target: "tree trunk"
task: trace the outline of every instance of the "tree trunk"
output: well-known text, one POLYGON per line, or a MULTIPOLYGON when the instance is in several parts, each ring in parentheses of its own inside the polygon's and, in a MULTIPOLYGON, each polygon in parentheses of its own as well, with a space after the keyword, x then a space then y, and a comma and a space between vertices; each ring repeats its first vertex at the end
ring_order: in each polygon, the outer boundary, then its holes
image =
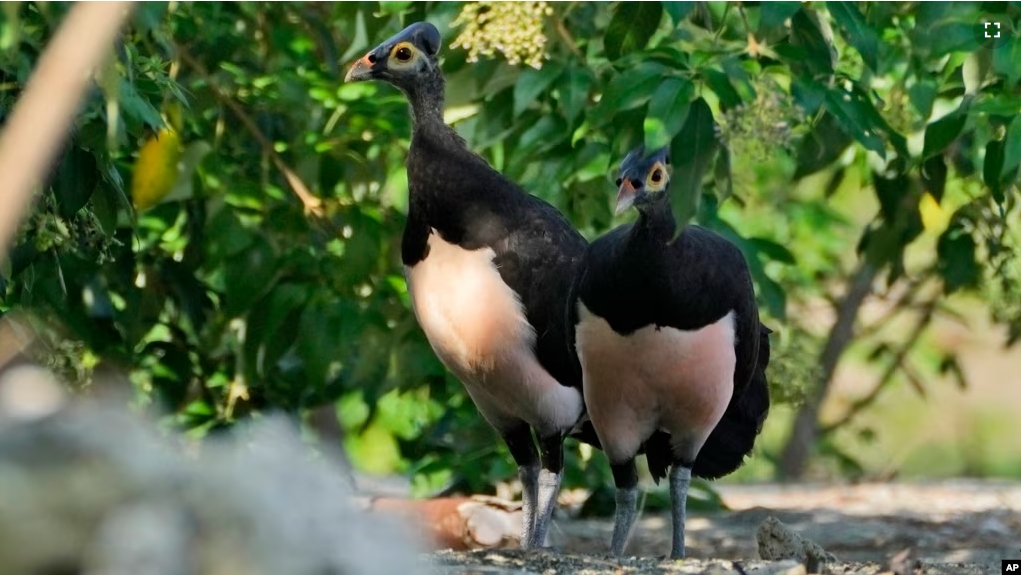
POLYGON ((782 453, 778 472, 781 479, 788 480, 800 478, 803 474, 809 457, 818 439, 819 433, 819 411, 829 391, 839 361, 854 336, 854 325, 861 307, 871 291, 878 269, 872 264, 863 260, 849 282, 849 288, 838 307, 836 320, 831 330, 819 359, 820 373, 819 385, 797 412, 787 443, 782 453))

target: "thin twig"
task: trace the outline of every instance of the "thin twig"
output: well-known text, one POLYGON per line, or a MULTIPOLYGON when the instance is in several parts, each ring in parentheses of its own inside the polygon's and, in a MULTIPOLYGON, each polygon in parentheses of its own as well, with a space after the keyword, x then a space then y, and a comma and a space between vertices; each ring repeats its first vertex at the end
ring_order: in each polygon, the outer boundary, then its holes
POLYGON ((63 23, 39 59, 36 67, 0 136, 0 174, 4 175, 0 188, 0 257, 4 257, 22 216, 31 204, 35 189, 69 133, 68 129, 95 69, 110 50, 115 36, 134 6, 133 2, 76 3, 70 9, 63 23))
POLYGON ((286 163, 275 150, 273 144, 262 132, 256 124, 240 105, 232 98, 221 91, 203 65, 199 62, 182 46, 176 45, 175 47, 181 60, 200 75, 206 82, 214 96, 224 105, 228 107, 257 141, 283 176, 294 193, 303 204, 306 212, 318 218, 323 218, 325 213, 322 200, 315 196, 299 176, 286 163))
POLYGON ((928 282, 931 276, 926 273, 921 279, 914 281, 908 286, 903 295, 898 298, 880 318, 865 326, 860 329, 856 337, 859 339, 865 339, 877 333, 887 325, 894 319, 913 306, 917 305, 917 298, 921 290, 928 282))
POLYGON ((567 45, 570 51, 579 58, 584 60, 584 55, 581 50, 577 46, 573 37, 567 29, 564 22, 569 13, 573 10, 575 4, 571 3, 561 16, 554 19, 556 29, 558 33, 567 45))
MULTIPOLYGON (((919 319, 903 344, 894 355, 893 359, 869 393, 852 403, 842 417, 820 428, 820 435, 826 435, 847 424, 866 408, 873 404, 880 394, 888 385, 899 370, 904 367, 908 355, 914 348, 925 329, 930 323, 937 304, 936 300, 928 301, 919 319)), ((911 382, 918 389, 925 389, 917 387, 917 382, 911 382)), ((924 394, 924 390, 919 392, 924 394)))

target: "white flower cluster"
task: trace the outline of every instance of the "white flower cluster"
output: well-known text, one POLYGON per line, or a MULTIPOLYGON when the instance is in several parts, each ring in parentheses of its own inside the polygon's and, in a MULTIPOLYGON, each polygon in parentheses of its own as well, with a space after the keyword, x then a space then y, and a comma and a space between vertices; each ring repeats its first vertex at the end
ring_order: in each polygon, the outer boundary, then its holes
POLYGON ((554 12, 547 2, 500 2, 482 1, 466 3, 453 23, 454 27, 464 25, 464 29, 452 44, 453 48, 463 48, 469 51, 468 62, 477 62, 480 56, 493 57, 498 50, 512 66, 523 63, 538 69, 546 55, 545 46, 547 39, 543 31, 545 18, 554 12))

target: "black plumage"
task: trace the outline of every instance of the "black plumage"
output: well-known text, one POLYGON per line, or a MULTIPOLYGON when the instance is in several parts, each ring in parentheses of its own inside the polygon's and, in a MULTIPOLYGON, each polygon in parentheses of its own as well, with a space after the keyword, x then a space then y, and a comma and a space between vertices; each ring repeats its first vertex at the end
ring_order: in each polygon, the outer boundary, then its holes
POLYGON ((633 504, 637 480, 633 457, 645 451, 652 475, 659 481, 670 467, 675 516, 674 557, 683 556, 683 506, 690 474, 714 479, 737 470, 752 447, 770 407, 765 371, 769 358, 768 328, 760 323, 748 265, 738 248, 714 232, 691 224, 679 232, 669 204, 669 166, 666 149, 647 155, 639 147, 622 162, 617 212, 634 204, 640 213, 637 222, 616 228, 592 243, 573 287, 568 314, 585 374, 585 399, 602 447, 610 458, 618 493, 618 507, 612 551, 621 554, 634 517, 626 513, 633 504), (734 371, 732 388, 725 397, 712 390, 697 389, 721 384, 681 373, 687 366, 710 371, 710 379, 734 371), (695 414, 692 422, 676 420, 675 412, 695 414), (733 350, 710 350, 706 345, 733 345, 733 350), (707 344, 698 343, 702 337, 716 337, 707 344), (674 346, 656 352, 652 345, 674 346), (671 436, 670 429, 683 431, 683 436, 671 436), (706 407, 689 407, 691 403, 706 402, 706 407), (623 349, 616 360, 608 356, 623 349), (630 404, 624 407, 599 402, 630 404), (643 366, 648 357, 657 360, 643 366))
POLYGON ((402 257, 417 317, 439 358, 463 382, 481 412, 505 440, 519 468, 524 489, 524 547, 542 546, 559 487, 563 462, 562 441, 583 415, 580 366, 568 343, 565 314, 571 281, 588 243, 553 206, 527 193, 468 149, 457 133, 443 122, 444 81, 436 56, 440 46, 440 33, 429 23, 415 23, 364 56, 349 72, 347 80, 384 79, 402 90, 409 98, 413 120, 413 132, 407 164, 410 197, 408 217, 402 240, 402 257))

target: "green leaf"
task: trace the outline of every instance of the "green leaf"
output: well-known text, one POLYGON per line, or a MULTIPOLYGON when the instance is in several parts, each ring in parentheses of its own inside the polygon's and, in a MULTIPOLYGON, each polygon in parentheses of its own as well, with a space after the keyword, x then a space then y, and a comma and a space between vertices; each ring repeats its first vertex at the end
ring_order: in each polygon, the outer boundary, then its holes
POLYGON ((135 29, 140 33, 147 33, 152 29, 158 27, 168 8, 169 2, 146 2, 142 3, 134 10, 133 21, 135 29))
POLYGON ((841 2, 829 1, 826 5, 831 15, 842 30, 847 41, 859 51, 865 63, 871 70, 876 71, 878 66, 879 37, 876 31, 866 23, 864 17, 853 2, 841 2))
POLYGON ((662 18, 663 7, 660 2, 626 2, 619 2, 612 18, 606 30, 604 41, 604 46, 607 57, 612 61, 635 51, 643 49, 647 45, 650 38, 657 29, 662 18))
POLYGON ((760 4, 760 9, 761 13, 759 27, 760 31, 771 28, 775 28, 785 25, 783 24, 801 9, 801 2, 774 1, 776 2, 764 2, 760 4))
POLYGON ((289 282, 283 282, 266 295, 251 312, 245 340, 245 358, 249 363, 250 372, 260 379, 268 376, 279 360, 294 344, 300 331, 299 319, 309 298, 310 290, 308 285, 289 282))
MULTIPOLYGON (((773 316, 782 320, 786 318, 786 293, 781 285, 770 277, 763 271, 756 273, 753 270, 753 276, 756 280, 756 284, 759 289, 760 296, 767 311, 773 316)), ((761 266, 757 265, 752 268, 758 267, 761 271, 761 266)))
POLYGON ((850 92, 835 88, 828 91, 825 100, 827 108, 834 116, 843 129, 866 147, 882 156, 886 157, 883 135, 887 136, 902 159, 909 156, 904 137, 892 130, 875 108, 874 104, 859 87, 855 86, 850 92))
POLYGON ((647 150, 656 150, 666 145, 671 141, 664 124, 660 119, 652 117, 646 117, 643 122, 643 141, 644 145, 647 150))
POLYGON ((805 52, 806 57, 805 64, 809 72, 815 76, 830 76, 833 72, 834 54, 830 44, 823 35, 816 23, 814 16, 803 7, 792 18, 791 42, 794 46, 802 48, 805 52))
POLYGON ((999 175, 1002 180, 1006 176, 1013 174, 1021 163, 1021 115, 1016 115, 1011 122, 1008 128, 1004 146, 1003 159, 1003 165, 999 175))
POLYGON ((173 186, 166 196, 160 200, 160 203, 190 199, 193 195, 193 176, 204 158, 212 151, 212 146, 207 142, 200 140, 188 145, 182 154, 177 165, 178 174, 173 186))
POLYGON ((558 85, 559 101, 562 112, 569 123, 574 121, 587 105, 589 100, 589 96, 593 83, 592 73, 586 68, 578 67, 569 67, 561 77, 561 81, 558 85))
POLYGON ((93 154, 72 145, 68 147, 59 165, 53 184, 53 189, 58 205, 58 211, 63 218, 72 218, 89 200, 96 189, 100 176, 95 158, 93 154))
POLYGON ((845 132, 832 114, 824 113, 812 131, 804 136, 798 146, 797 155, 797 165, 794 178, 799 179, 817 172, 828 167, 839 158, 853 141, 852 137, 845 132))
POLYGON ((934 103, 937 93, 937 86, 935 82, 926 80, 919 80, 908 89, 909 100, 918 112, 921 117, 926 119, 931 115, 934 103))
POLYGON ((250 308, 254 302, 272 287, 274 278, 277 273, 275 252, 269 242, 260 235, 255 235, 251 246, 236 256, 225 261, 226 312, 230 316, 239 316, 250 308))
POLYGON ((743 102, 750 102, 755 100, 756 96, 756 92, 750 75, 747 70, 743 67, 741 60, 735 57, 728 57, 721 62, 723 71, 729 79, 729 82, 734 88, 743 102))
POLYGON ((251 245, 255 241, 254 236, 239 220, 236 212, 232 209, 224 208, 218 211, 211 217, 207 221, 205 233, 210 240, 205 244, 209 252, 209 259, 216 261, 225 261, 232 258, 251 245))
POLYGON ((731 154, 729 149, 725 146, 721 146, 716 161, 713 174, 713 178, 716 185, 717 195, 720 203, 733 196, 733 175, 731 165, 731 154))
POLYGON ((296 350, 304 365, 307 380, 311 386, 323 386, 331 374, 331 365, 341 362, 343 346, 340 336, 347 327, 347 318, 355 318, 350 302, 333 300, 321 297, 313 299, 305 309, 301 316, 296 344, 296 350))
POLYGON ((701 71, 708 85, 718 98, 723 109, 729 109, 739 106, 742 102, 741 97, 731 83, 727 75, 719 70, 708 68, 701 71))
POLYGON ((670 17, 676 28, 695 7, 695 2, 687 1, 666 1, 662 3, 664 9, 670 17))
POLYGON ((378 266, 381 246, 380 224, 355 207, 347 213, 347 220, 352 229, 351 237, 345 240, 345 248, 343 260, 343 280, 349 285, 356 285, 364 282, 378 266))
POLYGON ((969 388, 967 377, 959 361, 957 354, 953 353, 944 354, 939 366, 939 374, 944 375, 951 373, 960 390, 965 390, 969 388))
POLYGON ((20 41, 21 31, 21 24, 19 17, 19 13, 20 5, 15 3, 4 3, 2 7, 2 18, 0 18, 0 50, 5 52, 15 45, 20 41))
POLYGON ((881 212, 887 224, 895 222, 903 207, 905 195, 909 193, 911 185, 910 178, 905 174, 898 174, 888 178, 878 173, 873 173, 873 184, 880 206, 881 212))
POLYGON ((774 261, 791 265, 796 264, 796 260, 793 254, 784 246, 766 238, 756 237, 748 240, 755 248, 759 252, 774 261))
POLYGON ((950 144, 954 142, 961 133, 967 120, 967 114, 957 110, 928 125, 925 132, 922 158, 929 158, 944 151, 950 144))
POLYGON ((824 103, 827 92, 827 87, 808 77, 798 77, 793 81, 791 89, 792 95, 796 102, 804 111, 808 115, 814 115, 824 103))
POLYGON ((427 340, 421 337, 406 337, 396 348, 396 360, 398 377, 402 379, 402 387, 411 387, 420 385, 429 378, 442 378, 445 373, 445 368, 437 358, 427 340))
POLYGON ((985 158, 983 168, 983 178, 995 200, 998 204, 1002 204, 1004 201, 1003 189, 1001 177, 1005 154, 1004 155, 1005 147, 1003 141, 993 140, 986 145, 985 152, 985 158))
POLYGON ((596 113, 600 120, 607 121, 615 114, 635 108, 646 102, 667 73, 668 69, 661 64, 650 62, 643 62, 637 66, 629 69, 613 78, 606 88, 600 100, 596 113))
POLYGON ((564 124, 563 119, 552 115, 544 115, 540 120, 523 132, 518 142, 518 148, 521 150, 528 150, 533 153, 544 150, 558 142, 558 138, 566 133, 566 127, 564 124))
POLYGON ((674 166, 674 171, 671 180, 671 195, 672 209, 679 226, 684 226, 697 211, 702 188, 702 179, 714 160, 718 145, 715 133, 714 120, 711 110, 703 98, 699 97, 692 102, 687 119, 681 132, 674 138, 671 148, 671 156, 674 166))
POLYGON ((384 14, 400 14, 407 10, 413 3, 410 1, 380 1, 379 6, 380 12, 384 14))
POLYGON ((965 231, 958 223, 950 226, 940 237, 937 244, 938 266, 938 271, 944 282, 944 292, 949 294, 964 288, 971 288, 978 285, 981 274, 981 269, 976 259, 976 243, 973 237, 965 231))
POLYGON ((979 47, 975 35, 974 28, 980 4, 969 2, 954 3, 944 2, 925 2, 919 4, 915 12, 915 26, 910 35, 914 51, 926 59, 939 58, 952 52, 972 52, 979 47))
POLYGON ((513 109, 514 117, 520 116, 523 111, 534 102, 536 98, 550 87, 558 78, 563 70, 562 64, 555 62, 548 62, 539 70, 529 67, 525 67, 514 86, 513 98, 514 102, 513 109))
POLYGON ((946 186, 946 182, 948 174, 948 169, 945 161, 943 155, 934 155, 923 162, 921 172, 921 180, 926 191, 938 202, 942 201, 946 186))
MULTIPOLYGON (((654 118, 661 121, 668 140, 678 133, 683 126, 688 114, 691 100, 694 94, 694 87, 692 83, 684 79, 678 78, 668 78, 663 81, 652 95, 649 104, 647 118, 654 118)), ((648 149, 654 149, 662 146, 648 146, 648 149)))
POLYGON ((1008 85, 1016 85, 1021 77, 1021 38, 1016 33, 1005 45, 992 50, 992 68, 995 73, 1005 78, 1008 85))
POLYGON ((970 112, 974 114, 982 114, 1004 116, 1012 117, 1021 113, 1021 96, 1004 93, 992 95, 986 94, 980 94, 970 107, 970 112))
POLYGON ((126 79, 122 79, 121 83, 119 103, 126 117, 142 123, 146 127, 153 130, 163 127, 164 123, 160 114, 154 106, 147 100, 141 97, 135 88, 133 84, 126 79))

